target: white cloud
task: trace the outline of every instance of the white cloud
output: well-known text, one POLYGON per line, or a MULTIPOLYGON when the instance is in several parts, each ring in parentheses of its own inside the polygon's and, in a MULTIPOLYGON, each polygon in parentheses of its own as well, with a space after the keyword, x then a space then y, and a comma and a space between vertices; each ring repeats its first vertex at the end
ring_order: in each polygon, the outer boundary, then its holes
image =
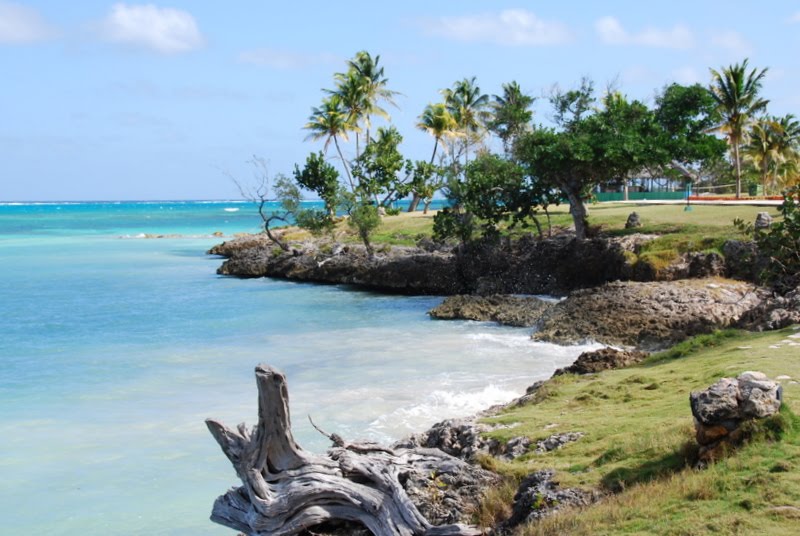
POLYGON ((491 43, 509 46, 533 46, 562 44, 570 41, 572 37, 567 27, 560 22, 541 19, 532 12, 522 9, 509 9, 496 13, 489 13, 478 15, 442 17, 422 21, 422 27, 429 34, 466 42, 478 42, 491 43))
POLYGON ((789 17, 789 22, 792 23, 800 23, 800 10, 789 17))
POLYGON ((277 49, 267 48, 259 48, 250 50, 242 51, 237 58, 240 63, 243 63, 283 70, 298 69, 318 64, 333 63, 339 61, 334 55, 328 54, 307 54, 277 49))
POLYGON ((694 41, 691 31, 685 25, 676 25, 667 30, 651 27, 647 27, 637 33, 630 33, 623 27, 619 20, 611 16, 599 18, 595 23, 595 29, 602 42, 607 44, 620 45, 635 45, 662 48, 687 49, 692 48, 694 41))
POLYGON ((727 50, 739 56, 750 56, 753 52, 753 47, 742 35, 734 31, 727 30, 725 31, 716 31, 711 33, 711 44, 716 47, 727 50))
POLYGON ((54 36, 55 32, 35 9, 9 2, 0 1, 0 44, 26 44, 46 40, 54 36))
POLYGON ((119 3, 113 6, 110 13, 101 23, 101 34, 107 41, 149 49, 160 53, 171 54, 187 52, 201 47, 205 41, 199 30, 194 17, 188 12, 171 8, 161 8, 151 4, 143 5, 130 5, 119 3))

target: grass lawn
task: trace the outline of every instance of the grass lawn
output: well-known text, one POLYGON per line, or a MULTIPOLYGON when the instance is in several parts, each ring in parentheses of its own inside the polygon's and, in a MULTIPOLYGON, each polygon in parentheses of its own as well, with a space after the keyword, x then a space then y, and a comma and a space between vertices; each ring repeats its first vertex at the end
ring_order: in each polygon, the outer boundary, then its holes
MULTIPOLYGON (((691 340, 633 367, 586 376, 565 375, 549 381, 538 394, 536 402, 486 420, 514 427, 491 432, 492 436, 503 441, 523 435, 537 441, 558 432, 583 432, 587 435, 557 451, 544 454, 529 453, 511 463, 488 461, 494 469, 508 476, 510 485, 496 492, 493 502, 510 501, 516 479, 538 469, 556 468, 558 482, 565 487, 598 488, 611 494, 599 503, 582 511, 568 511, 521 530, 520 534, 798 534, 800 525, 800 418, 800 385, 791 381, 800 381, 800 330, 791 328, 776 332, 762 333, 723 332, 691 340), (689 393, 709 386, 723 376, 735 376, 746 370, 759 370, 771 377, 788 376, 793 380, 783 379, 785 410, 777 420, 787 430, 780 441, 765 438, 755 439, 726 459, 702 471, 690 468, 695 449, 689 393)), ((487 507, 493 512, 503 507, 487 507)))
MULTIPOLYGON (((662 235, 642 251, 642 258, 658 259, 659 255, 668 258, 687 251, 701 251, 719 248, 726 239, 740 236, 733 225, 733 220, 737 218, 753 223, 758 212, 767 211, 775 218, 779 216, 778 208, 737 205, 697 205, 690 211, 684 211, 684 205, 668 205, 608 203, 588 205, 590 225, 597 227, 604 233, 614 235, 624 235, 636 232, 662 235), (644 226, 633 230, 625 230, 624 225, 629 214, 636 211, 644 226)), ((419 238, 432 236, 434 210, 427 215, 417 212, 384 217, 379 228, 374 232, 373 241, 377 244, 402 245, 414 245, 419 238)), ((554 228, 569 228, 572 223, 567 204, 550 209, 551 221, 554 228)), ((337 239, 354 242, 358 241, 356 234, 343 222, 337 226, 337 239)), ((304 231, 298 231, 291 234, 291 239, 301 239, 310 236, 304 231)), ((512 234, 535 233, 535 228, 523 230, 517 229, 512 234)), ((546 217, 542 214, 539 220, 546 230, 546 217)))

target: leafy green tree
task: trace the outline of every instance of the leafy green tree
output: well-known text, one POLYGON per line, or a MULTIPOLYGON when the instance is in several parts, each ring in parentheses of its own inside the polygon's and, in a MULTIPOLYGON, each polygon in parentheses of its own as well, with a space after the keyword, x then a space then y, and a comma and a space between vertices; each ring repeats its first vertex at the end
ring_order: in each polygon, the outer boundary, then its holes
POLYGON ((409 179, 407 186, 410 190, 413 196, 411 204, 409 208, 409 212, 415 211, 420 201, 425 203, 423 213, 427 214, 429 206, 435 194, 443 185, 443 171, 441 167, 437 166, 432 163, 420 160, 414 161, 406 160, 406 175, 409 179))
POLYGON ((369 257, 374 257, 374 249, 371 243, 370 238, 373 231, 379 227, 381 220, 376 206, 362 201, 358 201, 350 206, 349 212, 348 225, 357 232, 365 247, 369 257))
POLYGON ((753 69, 748 72, 748 60, 746 59, 740 64, 731 65, 718 71, 711 68, 712 80, 709 91, 717 106, 721 119, 715 129, 726 135, 731 151, 731 157, 733 162, 736 180, 736 198, 741 198, 741 179, 742 175, 741 160, 741 145, 746 141, 747 129, 758 113, 765 110, 769 101, 761 98, 759 94, 762 87, 762 81, 766 74, 768 69, 757 70, 753 69))
POLYGON ((587 235, 588 224, 585 200, 590 195, 591 189, 599 183, 626 176, 632 171, 644 167, 648 155, 652 153, 652 143, 655 122, 649 110, 638 101, 629 102, 621 96, 612 94, 608 96, 603 109, 585 117, 580 114, 567 119, 564 129, 559 131, 541 128, 523 135, 518 141, 515 155, 531 176, 560 189, 569 202, 577 239, 584 239, 587 235))
POLYGON ((435 240, 442 242, 451 238, 455 238, 464 243, 471 241, 476 228, 476 222, 473 214, 469 212, 465 212, 457 210, 452 207, 446 207, 434 214, 433 225, 433 236, 435 240))
POLYGON ((300 227, 309 231, 315 236, 320 236, 331 233, 335 230, 336 222, 326 211, 311 209, 301 209, 296 213, 295 218, 296 224, 300 227))
POLYGON ((311 131, 306 139, 318 140, 325 139, 324 148, 326 152, 332 140, 341 161, 349 182, 352 192, 355 187, 350 169, 339 144, 339 138, 348 141, 348 131, 355 131, 359 128, 350 121, 349 113, 343 106, 341 97, 335 93, 324 99, 321 106, 312 109, 312 113, 303 129, 311 131))
POLYGON ((396 128, 392 127, 380 127, 377 132, 377 137, 368 142, 362 154, 355 161, 353 167, 353 173, 358 181, 357 192, 365 199, 374 200, 377 206, 385 206, 396 198, 403 197, 409 193, 403 180, 399 175, 405 166, 405 162, 399 150, 399 145, 402 141, 402 137, 396 128))
POLYGON ((327 214, 331 218, 335 217, 340 189, 339 178, 339 173, 333 166, 326 161, 322 152, 317 153, 312 153, 307 157, 305 165, 302 171, 297 164, 294 170, 294 178, 298 185, 310 191, 314 192, 324 201, 327 214))
MULTIPOLYGON (((645 169, 672 169, 693 158, 710 158, 714 152, 714 144, 697 131, 705 112, 699 104, 691 105, 691 99, 686 100, 678 109, 685 107, 680 118, 669 124, 659 120, 665 113, 651 110, 639 101, 630 101, 618 93, 610 93, 604 98, 600 108, 592 111, 591 83, 584 81, 579 89, 569 95, 556 94, 551 100, 556 110, 561 127, 557 129, 538 128, 521 136, 515 147, 515 156, 530 177, 535 177, 544 184, 559 189, 569 202, 577 238, 582 239, 587 236, 588 225, 585 201, 598 184, 620 179, 645 169)), ((675 104, 671 97, 663 101, 675 104)), ((670 93, 677 94, 677 88, 670 93)))
POLYGON ((524 132, 530 129, 534 111, 530 109, 536 99, 523 93, 516 80, 502 85, 503 95, 494 95, 491 105, 493 114, 488 124, 490 130, 500 138, 506 155, 510 154, 511 148, 516 139, 524 132))
POLYGON ((656 98, 655 119, 662 132, 659 140, 653 148, 664 153, 662 160, 666 163, 661 170, 668 175, 671 170, 691 182, 698 182, 703 172, 703 166, 721 159, 726 146, 724 141, 708 134, 719 119, 716 109, 716 104, 706 88, 698 84, 687 86, 672 84, 665 88, 656 98))
POLYGON ((538 210, 554 203, 558 203, 558 194, 549 186, 538 179, 525 173, 525 168, 514 161, 492 153, 482 153, 469 163, 465 171, 466 179, 459 184, 458 191, 454 192, 459 198, 459 208, 451 208, 436 215, 438 226, 435 219, 435 232, 437 239, 456 237, 464 241, 469 240, 480 225, 483 237, 498 237, 503 225, 513 228, 519 226, 526 228, 533 224, 537 227, 540 237, 543 231, 537 218, 538 210))
POLYGON ((771 284, 775 289, 782 293, 788 292, 798 288, 800 284, 800 186, 793 186, 785 191, 783 195, 784 199, 780 211, 783 217, 777 223, 773 223, 769 229, 759 230, 755 232, 755 240, 760 253, 768 259, 767 265, 761 276, 764 282, 771 284))
POLYGON ((484 235, 495 236, 499 233, 498 225, 510 218, 512 214, 521 208, 518 204, 519 198, 525 187, 523 183, 523 169, 515 163, 499 156, 487 153, 477 156, 467 167, 465 171, 466 178, 463 194, 463 201, 465 209, 481 220, 483 229, 484 235))
POLYGON ((549 99, 554 111, 554 120, 556 124, 563 128, 569 128, 572 124, 580 121, 585 115, 591 111, 595 103, 594 90, 594 84, 592 80, 584 77, 577 88, 565 91, 558 90, 554 90, 549 99))

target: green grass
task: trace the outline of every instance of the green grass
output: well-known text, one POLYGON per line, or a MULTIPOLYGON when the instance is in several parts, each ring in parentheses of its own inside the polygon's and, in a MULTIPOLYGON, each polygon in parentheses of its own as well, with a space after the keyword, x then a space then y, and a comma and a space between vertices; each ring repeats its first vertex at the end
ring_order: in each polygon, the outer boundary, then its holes
POLYGON ((520 534, 746 534, 755 531, 772 534, 795 534, 800 520, 790 517, 799 512, 778 508, 787 505, 800 506, 800 418, 800 385, 784 382, 785 408, 780 416, 763 425, 752 441, 724 460, 703 471, 690 468, 696 452, 688 393, 707 387, 723 376, 735 376, 746 370, 761 370, 771 377, 786 375, 800 380, 800 345, 792 347, 788 336, 800 332, 790 329, 775 332, 756 334, 731 331, 700 337, 654 356, 638 366, 587 376, 562 375, 547 383, 544 392, 535 402, 494 417, 487 422, 515 425, 489 434, 502 442, 522 434, 536 441, 557 432, 582 431, 587 435, 557 451, 541 455, 530 453, 510 463, 495 463, 493 468, 513 479, 543 468, 555 468, 561 486, 603 490, 610 497, 581 512, 566 512, 524 530, 520 534))
MULTIPOLYGON (((659 237, 645 245, 632 262, 646 262, 656 270, 666 266, 681 254, 691 251, 718 251, 726 239, 742 237, 731 223, 737 218, 747 221, 754 221, 758 212, 768 210, 774 218, 779 216, 777 208, 746 206, 694 206, 692 211, 686 212, 683 205, 642 205, 615 203, 589 204, 589 217, 590 225, 611 236, 622 236, 635 233, 655 234, 659 237), (625 229, 624 225, 629 214, 635 210, 640 216, 643 226, 636 229, 625 229)), ((434 211, 426 215, 419 212, 384 217, 380 225, 373 235, 372 240, 375 244, 413 246, 420 238, 432 236, 434 211)), ((572 226, 567 204, 550 209, 551 221, 554 232, 572 226)), ((337 226, 336 235, 337 240, 355 243, 359 241, 356 234, 343 221, 337 226)), ((519 227, 507 232, 513 237, 536 233, 535 226, 524 229, 519 227)), ((295 240, 307 239, 310 235, 306 231, 293 230, 288 238, 295 240)), ((546 236, 547 224, 545 216, 541 213, 540 222, 546 236)))
MULTIPOLYGON (((373 233, 371 240, 376 247, 383 245, 388 246, 396 245, 405 246, 414 246, 420 238, 432 236, 433 216, 435 212, 431 211, 426 216, 422 212, 406 213, 382 218, 380 226, 373 233)), ((336 240, 347 243, 361 243, 356 232, 349 228, 346 221, 340 221, 336 227, 334 235, 336 240)), ((307 231, 292 226, 285 235, 288 240, 299 241, 309 239, 312 235, 307 231)))

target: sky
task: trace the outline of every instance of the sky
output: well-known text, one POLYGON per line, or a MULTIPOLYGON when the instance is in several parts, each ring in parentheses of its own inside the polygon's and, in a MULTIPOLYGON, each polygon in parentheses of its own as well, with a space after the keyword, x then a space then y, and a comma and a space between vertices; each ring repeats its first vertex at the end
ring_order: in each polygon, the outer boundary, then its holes
MULTIPOLYGON (((800 112, 800 2, 774 0, 763 6, 739 0, 558 2, 528 1, 442 1, 362 2, 233 0, 229 2, 167 0, 151 3, 84 0, 0 1, 0 201, 236 199, 240 196, 230 177, 251 181, 254 169, 247 163, 255 155, 268 161, 270 174, 288 174, 313 151, 322 150, 322 142, 307 140, 303 126, 349 58, 362 49, 379 56, 391 89, 400 92, 391 120, 405 138, 400 150, 410 159, 429 159, 434 140, 414 126, 425 105, 440 101, 440 90, 474 75, 483 93, 502 94, 501 85, 512 80, 537 99, 535 121, 547 124, 551 117, 546 97, 555 85, 568 90, 588 75, 599 88, 613 87, 631 97, 651 103, 657 91, 672 82, 709 84, 711 68, 719 69, 748 58, 751 66, 769 69, 762 91, 774 115, 800 112)), ((352 157, 353 144, 342 147, 352 157)))

